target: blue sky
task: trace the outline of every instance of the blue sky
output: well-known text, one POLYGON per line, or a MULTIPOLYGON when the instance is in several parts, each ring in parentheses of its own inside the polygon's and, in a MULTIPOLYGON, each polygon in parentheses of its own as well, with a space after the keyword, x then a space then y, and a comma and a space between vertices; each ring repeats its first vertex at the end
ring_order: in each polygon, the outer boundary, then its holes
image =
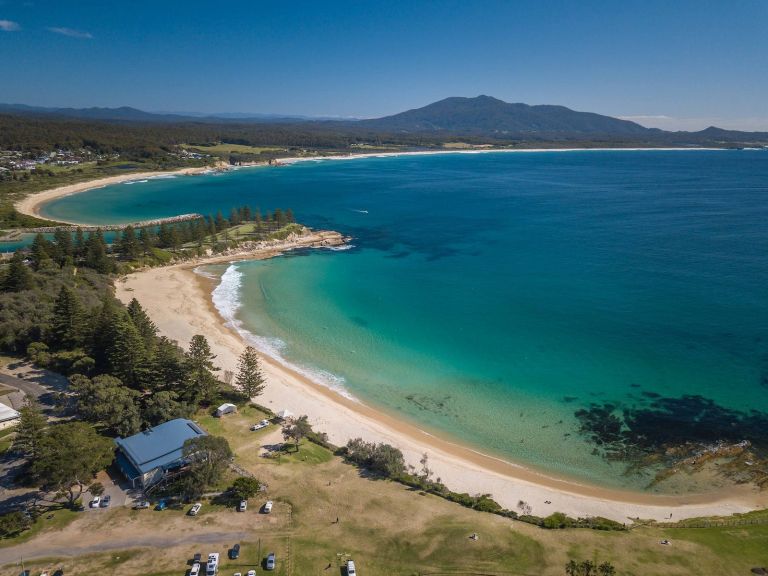
POLYGON ((636 119, 642 124, 674 129, 699 129, 711 124, 742 129, 768 129, 768 0, 588 1, 497 1, 269 2, 76 1, 0 1, 0 101, 49 106, 132 106, 151 111, 253 112, 337 116, 375 117, 417 107, 448 96, 488 94, 512 102, 561 104, 577 109, 636 119))

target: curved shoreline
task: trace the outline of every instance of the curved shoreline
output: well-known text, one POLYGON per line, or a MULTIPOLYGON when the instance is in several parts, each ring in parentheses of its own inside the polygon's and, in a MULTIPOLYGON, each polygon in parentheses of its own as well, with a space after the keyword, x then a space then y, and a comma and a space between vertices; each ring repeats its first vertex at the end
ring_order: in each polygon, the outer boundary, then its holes
MULTIPOLYGON (((40 212, 44 205, 60 198, 111 185, 137 180, 155 178, 166 176, 203 174, 211 170, 235 170, 242 167, 269 166, 265 161, 239 166, 230 166, 221 162, 214 166, 186 168, 172 171, 154 172, 142 172, 116 175, 54 188, 31 194, 14 203, 15 209, 22 214, 44 219, 49 219, 40 212)), ((487 149, 433 150, 373 153, 343 154, 318 157, 295 157, 278 159, 275 167, 305 162, 333 161, 408 156, 425 156, 449 154, 529 153, 542 153, 608 151, 713 151, 728 150, 724 148, 533 148, 529 149, 487 149)), ((57 220, 60 224, 98 226, 99 223, 63 220, 57 220)))
MULTIPOLYGON (((58 187, 31 194, 14 203, 14 207, 20 213, 38 218, 50 219, 40 212, 42 206, 60 198, 111 185, 137 180, 180 175, 192 175, 205 173, 216 168, 208 166, 202 167, 183 168, 173 171, 161 171, 128 173, 85 181, 58 187)), ((56 221, 66 225, 79 226, 98 226, 101 224, 81 221, 70 221, 57 219, 56 221)))
MULTIPOLYGON (((265 355, 261 355, 268 383, 266 392, 258 401, 277 411, 286 408, 297 414, 307 414, 317 430, 328 433, 330 440, 341 445, 351 438, 360 437, 370 441, 391 443, 402 450, 408 463, 417 464, 424 451, 429 454, 431 467, 451 490, 472 493, 490 493, 504 507, 514 509, 520 499, 532 505, 534 514, 545 516, 557 510, 573 516, 602 516, 624 522, 631 518, 668 520, 671 513, 674 520, 703 516, 728 515, 768 506, 768 495, 748 486, 733 487, 716 492, 681 496, 648 494, 626 490, 605 488, 547 474, 507 460, 482 453, 469 447, 427 432, 416 425, 359 401, 347 398, 265 355)), ((226 370, 234 370, 239 356, 246 343, 233 326, 228 326, 212 303, 211 293, 216 284, 216 280, 194 273, 193 268, 213 261, 199 261, 134 273, 118 284, 118 296, 125 302, 136 296, 163 334, 186 346, 194 334, 202 333, 209 339, 219 366, 226 370)), ((273 247, 235 257, 221 257, 214 261, 229 262, 236 259, 259 259, 273 257, 283 250, 273 247)))

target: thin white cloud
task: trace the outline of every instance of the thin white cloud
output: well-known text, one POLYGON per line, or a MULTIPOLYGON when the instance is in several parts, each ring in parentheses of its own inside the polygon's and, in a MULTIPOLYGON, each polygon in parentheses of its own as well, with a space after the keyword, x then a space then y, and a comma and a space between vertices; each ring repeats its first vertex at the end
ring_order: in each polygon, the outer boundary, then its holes
POLYGON ((20 25, 16 22, 8 20, 0 20, 0 30, 7 32, 19 31, 21 29, 20 25))
POLYGON ((768 117, 676 117, 660 114, 644 114, 642 115, 629 115, 619 116, 619 118, 636 122, 646 127, 675 131, 698 131, 713 126, 725 129, 745 131, 768 131, 768 117))
POLYGON ((91 39, 94 37, 91 33, 74 29, 63 27, 48 27, 47 30, 54 33, 74 38, 83 39, 91 39))

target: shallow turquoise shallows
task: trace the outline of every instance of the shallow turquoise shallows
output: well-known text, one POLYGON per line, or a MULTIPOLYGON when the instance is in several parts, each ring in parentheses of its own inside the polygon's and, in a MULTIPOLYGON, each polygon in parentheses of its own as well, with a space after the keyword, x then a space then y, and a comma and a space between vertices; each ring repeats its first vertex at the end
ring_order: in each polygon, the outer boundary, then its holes
POLYGON ((606 485, 640 488, 648 484, 648 473, 623 474, 624 464, 603 461, 579 432, 574 412, 595 402, 634 407, 657 395, 673 398, 697 394, 729 409, 768 411, 768 151, 587 151, 573 152, 415 156, 301 163, 282 168, 250 168, 219 176, 184 177, 117 185, 61 199, 45 207, 45 216, 89 222, 125 222, 190 212, 210 213, 246 203, 266 209, 291 207, 301 222, 352 234, 354 249, 311 251, 262 262, 246 262, 212 269, 224 275, 214 298, 222 313, 237 319, 262 347, 337 389, 491 453, 606 485))

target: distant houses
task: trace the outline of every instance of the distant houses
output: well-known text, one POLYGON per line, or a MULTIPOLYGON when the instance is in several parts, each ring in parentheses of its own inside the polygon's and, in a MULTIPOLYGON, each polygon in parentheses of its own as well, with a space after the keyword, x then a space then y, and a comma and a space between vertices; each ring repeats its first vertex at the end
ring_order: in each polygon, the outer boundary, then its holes
POLYGON ((190 420, 179 418, 164 423, 129 437, 116 439, 117 449, 116 464, 134 488, 148 489, 188 464, 183 453, 184 444, 188 440, 207 435, 199 426, 190 420))

